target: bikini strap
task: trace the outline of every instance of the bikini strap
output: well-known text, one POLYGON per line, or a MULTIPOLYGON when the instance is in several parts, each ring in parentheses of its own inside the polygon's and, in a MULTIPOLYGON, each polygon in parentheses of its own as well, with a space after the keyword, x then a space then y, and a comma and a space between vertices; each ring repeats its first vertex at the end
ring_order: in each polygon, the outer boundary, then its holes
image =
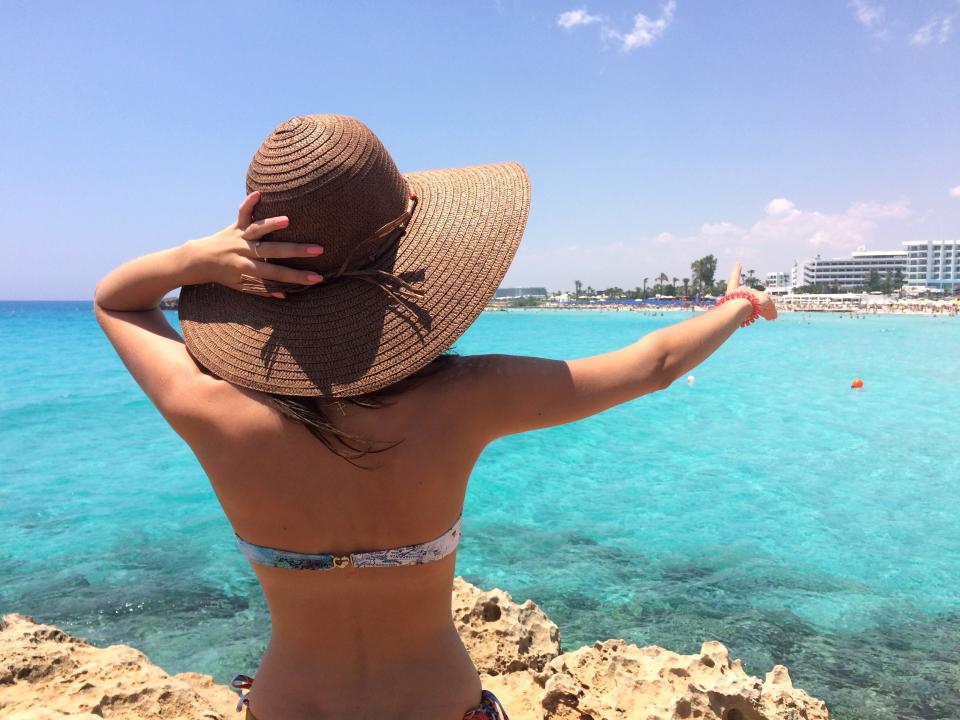
POLYGON ((462 720, 510 720, 502 705, 494 693, 488 690, 483 690, 481 696, 481 701, 479 706, 470 710, 464 715, 462 720))
POLYGON ((230 682, 231 687, 237 691, 239 695, 239 699, 236 706, 236 711, 241 712, 244 707, 249 707, 249 698, 244 694, 243 690, 249 690, 252 686, 254 678, 241 674, 236 674, 230 682))
POLYGON ((493 692, 486 690, 482 690, 482 699, 490 703, 497 715, 497 720, 510 720, 502 704, 493 692))

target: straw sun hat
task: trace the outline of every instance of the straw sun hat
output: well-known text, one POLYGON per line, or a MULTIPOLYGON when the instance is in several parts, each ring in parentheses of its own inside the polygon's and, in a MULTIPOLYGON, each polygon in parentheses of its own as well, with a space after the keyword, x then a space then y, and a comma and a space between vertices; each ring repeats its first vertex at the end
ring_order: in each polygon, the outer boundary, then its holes
POLYGON ((179 317, 186 346, 195 359, 215 374, 235 384, 267 392, 304 396, 352 396, 383 388, 420 369, 450 347, 480 313, 497 288, 514 255, 523 232, 529 207, 529 180, 519 164, 508 163, 400 174, 384 146, 366 126, 351 117, 332 115, 296 116, 277 127, 258 149, 247 171, 247 192, 261 191, 254 219, 287 215, 289 227, 265 238, 324 245, 322 256, 272 261, 322 274, 325 281, 308 287, 273 283, 268 289, 285 290, 287 299, 264 297, 211 283, 183 287, 179 303, 179 317))

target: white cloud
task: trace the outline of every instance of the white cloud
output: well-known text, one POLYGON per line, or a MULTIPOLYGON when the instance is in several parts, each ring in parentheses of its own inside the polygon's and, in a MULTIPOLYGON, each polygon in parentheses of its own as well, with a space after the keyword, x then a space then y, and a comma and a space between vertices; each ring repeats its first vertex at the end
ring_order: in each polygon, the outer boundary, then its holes
POLYGON ((795 208, 795 204, 785 198, 776 198, 768 203, 766 207, 766 213, 769 215, 785 215, 791 213, 795 208))
POLYGON ((635 15, 633 29, 628 33, 624 34, 610 27, 604 27, 603 36, 617 41, 625 53, 639 47, 645 47, 652 44, 661 37, 672 21, 676 7, 676 0, 668 0, 663 6, 659 17, 653 20, 641 12, 635 15))
POLYGON ((703 237, 714 238, 722 238, 740 235, 743 233, 743 229, 736 225, 728 222, 719 222, 715 223, 704 223, 701 227, 700 233, 703 237))
POLYGON ((851 0, 850 5, 853 10, 858 21, 868 29, 878 29, 883 22, 884 14, 884 8, 878 4, 869 2, 868 0, 851 0))
POLYGON ((902 218, 906 217, 910 214, 909 203, 905 198, 892 203, 886 203, 866 202, 856 203, 849 208, 848 213, 851 217, 857 217, 865 219, 879 219, 902 218))
POLYGON ((589 14, 585 7, 561 13, 558 18, 557 24, 564 29, 570 29, 575 27, 593 24, 601 21, 602 17, 589 14))
POLYGON ((745 270, 753 269, 761 278, 769 271, 787 271, 797 261, 818 255, 844 257, 862 245, 872 249, 899 248, 899 243, 891 245, 890 234, 902 234, 904 219, 911 216, 909 202, 903 199, 892 202, 858 202, 839 212, 825 212, 801 208, 787 198, 773 198, 753 222, 742 225, 726 221, 702 223, 697 232, 686 234, 666 231, 646 236, 627 236, 607 242, 570 244, 559 248, 552 246, 522 246, 515 262, 504 281, 504 285, 545 285, 552 289, 572 289, 574 276, 597 288, 615 286, 631 288, 642 284, 643 277, 653 278, 661 272, 681 278, 690 276, 690 261, 710 253, 718 257, 717 277, 723 277, 735 261, 741 261, 745 270))
MULTIPOLYGON (((888 39, 890 35, 888 28, 895 27, 902 27, 904 23, 903 18, 894 17, 888 21, 887 10, 882 4, 873 0, 849 0, 849 5, 858 21, 878 39, 888 39)), ((944 44, 950 37, 954 29, 955 15, 939 14, 930 17, 928 21, 906 37, 911 45, 922 46, 933 44, 944 44)), ((895 11, 898 6, 894 5, 895 11)))
POLYGON ((853 9, 856 19, 877 39, 885 40, 889 38, 886 19, 886 10, 881 4, 867 0, 850 0, 849 6, 853 9))
POLYGON ((945 43, 952 32, 953 16, 933 16, 930 21, 916 30, 910 37, 910 45, 926 46, 932 43, 941 44, 945 43))
POLYGON ((757 221, 739 238, 741 247, 747 252, 780 245, 791 246, 799 252, 806 251, 844 253, 866 243, 879 221, 906 217, 909 213, 908 203, 904 200, 886 204, 873 202, 852 204, 844 213, 830 213, 802 210, 785 198, 777 198, 766 206, 766 216, 757 221))
POLYGON ((960 184, 949 189, 949 194, 954 197, 960 198, 960 184))

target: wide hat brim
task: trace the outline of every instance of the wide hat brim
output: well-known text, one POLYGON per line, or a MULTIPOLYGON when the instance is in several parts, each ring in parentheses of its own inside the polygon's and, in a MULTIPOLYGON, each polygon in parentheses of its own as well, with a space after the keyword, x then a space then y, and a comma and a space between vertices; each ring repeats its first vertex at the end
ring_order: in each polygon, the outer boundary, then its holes
POLYGON ((513 162, 404 174, 411 192, 418 197, 417 207, 389 265, 393 272, 416 278, 415 285, 425 293, 415 300, 415 311, 401 306, 378 286, 347 276, 280 299, 262 297, 211 283, 183 287, 179 302, 179 317, 185 343, 195 359, 214 374, 237 385, 271 393, 301 396, 355 396, 381 389, 419 370, 452 346, 489 302, 511 263, 523 233, 529 209, 530 187, 525 168, 513 162))

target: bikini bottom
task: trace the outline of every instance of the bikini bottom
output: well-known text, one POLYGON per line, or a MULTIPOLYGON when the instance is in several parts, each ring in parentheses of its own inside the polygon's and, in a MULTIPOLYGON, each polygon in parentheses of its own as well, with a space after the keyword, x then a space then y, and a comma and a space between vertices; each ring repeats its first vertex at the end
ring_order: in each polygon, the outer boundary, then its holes
MULTIPOLYGON (((502 705, 495 695, 490 690, 482 690, 480 704, 474 708, 467 711, 463 716, 462 720, 510 720, 502 705)), ((245 720, 257 720, 249 708, 249 702, 243 693, 243 689, 249 689, 252 684, 252 678, 244 675, 236 675, 230 683, 240 693, 240 699, 237 705, 237 711, 246 708, 245 720)))

